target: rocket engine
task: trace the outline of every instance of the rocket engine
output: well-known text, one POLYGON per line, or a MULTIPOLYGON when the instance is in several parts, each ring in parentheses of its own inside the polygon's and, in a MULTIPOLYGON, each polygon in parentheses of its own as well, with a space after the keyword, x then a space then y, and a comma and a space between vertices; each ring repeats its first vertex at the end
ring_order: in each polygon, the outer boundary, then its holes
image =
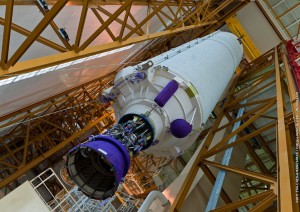
POLYGON ((106 102, 113 101, 115 116, 118 123, 101 135, 91 136, 87 141, 71 149, 68 155, 67 165, 70 176, 78 187, 90 198, 104 199, 113 195, 128 171, 130 164, 130 155, 135 156, 141 151, 158 156, 165 156, 176 157, 182 154, 197 138, 209 116, 231 79, 243 56, 243 48, 237 37, 231 33, 218 31, 205 37, 194 40, 153 58, 138 65, 125 68, 117 74, 114 80, 114 86, 105 91, 101 97, 101 101, 106 102))

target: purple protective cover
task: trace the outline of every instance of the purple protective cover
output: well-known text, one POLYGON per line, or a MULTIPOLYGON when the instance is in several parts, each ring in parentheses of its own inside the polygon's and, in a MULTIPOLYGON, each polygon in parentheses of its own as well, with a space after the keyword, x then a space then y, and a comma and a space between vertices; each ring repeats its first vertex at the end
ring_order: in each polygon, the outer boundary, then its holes
POLYGON ((128 153, 126 149, 119 141, 114 138, 110 136, 100 135, 98 135, 93 138, 93 141, 90 141, 84 144, 83 145, 91 148, 98 152, 100 152, 111 164, 114 168, 115 170, 115 174, 117 185, 121 182, 122 178, 126 175, 129 169, 130 163, 130 158, 128 153))
POLYGON ((170 81, 156 97, 154 100, 160 107, 164 107, 165 105, 168 101, 174 94, 177 90, 179 86, 177 82, 175 80, 171 80, 173 81, 170 81))
POLYGON ((172 121, 170 125, 170 130, 173 136, 174 136, 178 138, 183 138, 187 136, 192 130, 192 125, 187 122, 186 120, 182 119, 177 119, 173 121, 172 121))

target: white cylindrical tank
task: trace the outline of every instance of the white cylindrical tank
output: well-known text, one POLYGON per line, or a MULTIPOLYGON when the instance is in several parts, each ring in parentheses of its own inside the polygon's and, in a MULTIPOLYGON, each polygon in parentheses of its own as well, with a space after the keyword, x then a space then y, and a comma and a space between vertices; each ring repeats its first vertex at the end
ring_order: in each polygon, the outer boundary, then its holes
POLYGON ((117 120, 129 113, 144 114, 148 111, 152 111, 148 117, 155 129, 155 139, 157 144, 150 147, 146 151, 155 155, 172 156, 178 156, 194 142, 219 99, 229 82, 235 70, 238 66, 243 56, 243 48, 237 37, 231 33, 218 31, 203 38, 197 39, 171 50, 137 66, 131 67, 127 67, 116 75, 114 88, 108 92, 115 94, 115 102, 114 106, 117 120), (154 100, 158 94, 171 80, 175 80, 179 84, 179 88, 176 91, 163 107, 157 106, 154 100), (177 119, 183 119, 192 125, 192 132, 184 138, 176 138, 170 131, 170 124, 177 119), (135 74, 139 72, 145 73, 147 77, 143 80, 137 80, 135 74))

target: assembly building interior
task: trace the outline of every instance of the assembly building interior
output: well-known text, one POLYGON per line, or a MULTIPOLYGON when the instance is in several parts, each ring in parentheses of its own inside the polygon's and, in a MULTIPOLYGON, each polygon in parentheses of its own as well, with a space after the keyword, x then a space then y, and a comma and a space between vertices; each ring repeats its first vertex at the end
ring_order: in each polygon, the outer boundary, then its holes
POLYGON ((267 211, 300 212, 299 171, 299 136, 300 44, 300 0, 0 0, 0 212, 11 212, 84 211, 119 212, 123 211, 156 212, 169 211, 192 212, 267 211))

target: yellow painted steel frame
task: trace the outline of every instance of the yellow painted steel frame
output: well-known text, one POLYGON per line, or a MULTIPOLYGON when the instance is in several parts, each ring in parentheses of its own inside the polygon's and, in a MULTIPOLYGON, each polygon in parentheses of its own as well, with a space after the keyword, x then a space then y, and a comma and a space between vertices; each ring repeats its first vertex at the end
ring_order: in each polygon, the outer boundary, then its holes
MULTIPOLYGON (((54 30, 61 40, 64 46, 53 42, 41 36, 41 27, 34 30, 35 38, 30 37, 32 32, 13 23, 9 24, 11 29, 27 37, 26 49, 35 40, 63 53, 49 57, 22 62, 18 62, 15 66, 5 70, 0 70, 0 77, 9 77, 5 74, 29 72, 39 68, 63 62, 67 60, 72 60, 133 43, 155 38, 162 38, 151 42, 151 50, 146 52, 142 51, 138 53, 139 59, 135 56, 129 60, 135 61, 148 58, 150 54, 155 55, 186 42, 206 34, 219 27, 222 22, 248 3, 248 1, 238 1, 232 0, 222 1, 218 4, 211 4, 210 0, 202 4, 189 1, 125 1, 121 3, 117 1, 69 1, 66 5, 77 5, 82 6, 81 16, 75 44, 71 45, 66 40, 62 40, 53 19, 67 1, 46 1, 50 5, 54 5, 55 10, 48 14, 37 5, 45 17, 39 25, 50 25, 54 30), (92 10, 101 24, 107 26, 105 29, 114 42, 104 44, 94 47, 88 47, 79 52, 82 33, 82 28, 85 23, 86 10, 92 10), (154 33, 145 34, 144 29, 155 15, 167 29, 165 31, 154 33), (139 23, 131 13, 131 8, 137 5, 149 8, 149 12, 139 23), (109 28, 109 22, 101 18, 102 14, 111 17, 122 26, 119 35, 112 34, 109 28), (100 5, 121 5, 119 9, 114 14, 100 5), (123 20, 116 15, 122 10, 126 13, 123 20), (94 2, 100 7, 93 8, 94 2), (168 15, 165 11, 170 11, 172 15, 168 15), (133 21, 133 25, 129 24, 129 19, 133 21), (173 23, 169 25, 166 24, 168 20, 173 23), (170 7, 176 7, 175 12, 170 7), (125 29, 129 32, 125 35, 125 29)), ((57 95, 10 114, 0 117, 0 129, 10 127, 4 136, 2 135, 0 141, 2 145, 0 162, 2 171, 0 186, 5 186, 43 161, 60 151, 64 146, 80 142, 87 137, 80 137, 87 131, 97 130, 101 131, 112 123, 112 117, 104 112, 105 107, 96 104, 96 98, 101 92, 100 87, 109 83, 111 79, 99 80, 98 79, 57 95), (48 117, 47 113, 54 113, 48 117), (46 116, 38 118, 41 114, 46 116), (16 142, 6 142, 10 140, 16 142)), ((20 1, 15 0, 13 5, 36 5, 36 1, 24 0, 20 1)), ((0 18, 0 23, 9 29, 7 20, 0 18)), ((8 5, 6 14, 9 18, 11 5, 5 1, 8 5)), ((146 164, 146 170, 151 166, 146 164)), ((5 3, 1 0, 0 5, 5 3)), ((6 66, 2 60, 2 65, 6 66)))
MULTIPOLYGON (((151 43, 128 59, 132 63, 139 63, 140 61, 144 61, 157 55, 164 53, 164 52, 183 44, 197 38, 202 37, 216 30, 221 27, 224 22, 242 8, 247 5, 249 1, 238 1, 233 6, 230 2, 226 1, 221 1, 217 9, 209 9, 210 3, 206 2, 207 5, 206 8, 201 9, 196 12, 196 18, 200 18, 202 14, 205 10, 207 14, 210 11, 214 12, 214 18, 218 21, 214 24, 208 25, 201 28, 196 28, 181 32, 174 35, 172 34, 167 34, 164 36, 152 41, 151 43), (219 11, 226 11, 221 13, 215 13, 219 11)), ((127 65, 122 65, 117 69, 120 70, 127 65)))
MULTIPOLYGON (((111 85, 114 74, 112 74, 84 84, 72 89, 7 115, 0 117, 0 130, 7 129, 7 133, 0 137, 0 141, 2 145, 0 149, 0 167, 1 171, 0 180, 0 187, 9 186, 13 190, 10 183, 51 156, 61 151, 65 146, 69 148, 78 143, 87 139, 87 132, 92 133, 100 133, 114 123, 114 119, 111 115, 113 111, 106 111, 108 105, 104 105, 98 102, 97 99, 104 89, 111 85)), ((153 180, 153 176, 156 172, 157 168, 171 161, 162 157, 158 158, 142 153, 131 160, 131 166, 123 186, 128 193, 140 198, 144 197, 151 191, 157 189, 153 180), (134 186, 139 186, 139 190, 135 189, 134 186), (134 185, 130 182, 134 181, 134 185)))
POLYGON ((123 186, 128 194, 132 195, 137 198, 144 198, 153 190, 157 190, 157 187, 152 177, 156 174, 158 169, 166 164, 168 164, 173 160, 162 157, 155 157, 151 155, 148 155, 144 153, 141 153, 137 156, 131 158, 131 165, 127 175, 126 176, 123 186))
POLYGON ((242 26, 236 17, 237 16, 233 16, 226 20, 227 27, 228 26, 232 33, 233 33, 241 39, 244 49, 244 50, 246 54, 249 58, 252 61, 262 55, 261 54, 261 53, 252 40, 246 31, 242 26))
MULTIPOLYGON (((221 1, 218 3, 211 4, 211 1, 200 2, 195 2, 186 0, 180 1, 171 0, 137 1, 132 0, 120 1, 100 1, 78 0, 46 1, 54 6, 47 12, 35 1, 26 0, 20 1, 15 1, 6 1, 6 13, 5 20, 0 19, 0 24, 4 25, 4 36, 2 42, 3 44, 0 73, 0 78, 6 78, 12 75, 30 72, 47 67, 67 62, 132 44, 158 38, 174 35, 183 32, 195 30, 193 34, 194 38, 200 36, 204 33, 219 26, 219 25, 228 14, 232 15, 235 11, 248 3, 248 1, 231 0, 221 1), (76 5, 81 8, 80 18, 75 40, 73 45, 61 36, 58 30, 58 27, 53 20, 61 12, 63 12, 63 8, 72 5, 76 5), (33 5, 36 4, 38 8, 42 13, 44 17, 31 32, 11 22, 11 15, 14 7, 21 5, 33 5), (35 41, 40 42, 60 52, 61 53, 39 58, 35 58, 25 61, 19 62, 20 59, 35 41), (89 9, 93 12, 101 24, 97 30, 89 36, 86 40, 82 41, 84 25, 88 24, 86 19, 89 9), (25 40, 10 58, 7 57, 9 50, 9 37, 11 29, 27 37, 25 40), (50 25, 59 38, 63 45, 47 40, 41 36, 45 28, 50 25), (107 32, 112 41, 93 46, 89 45, 101 35, 107 32), (144 14, 137 20, 133 13, 136 5, 143 7, 149 12, 144 14), (158 32, 150 30, 155 19, 158 19, 161 25, 166 28, 162 31, 158 32), (117 33, 113 33, 110 26, 115 23, 120 23, 120 31, 117 33), (121 5, 113 12, 103 6, 103 5, 121 5), (107 20, 102 19, 103 16, 108 16, 107 20), (122 15, 124 13, 124 21, 122 15)), ((5 4, 1 0, 0 4, 5 4)))
POLYGON ((208 133, 202 147, 172 205, 171 211, 180 211, 198 171, 202 169, 204 173, 208 178, 212 178, 208 171, 212 167, 224 170, 244 177, 243 185, 251 185, 251 181, 259 182, 257 186, 244 187, 248 192, 249 197, 229 203, 224 196, 220 195, 226 204, 212 211, 233 211, 243 206, 248 208, 251 211, 263 211, 267 209, 271 206, 274 207, 273 202, 277 200, 277 206, 279 211, 292 212, 292 211, 299 212, 299 205, 296 201, 296 194, 295 163, 293 159, 293 149, 296 150, 295 143, 293 144, 288 124, 292 124, 294 128, 294 122, 289 118, 292 114, 295 117, 300 115, 296 108, 300 106, 295 104, 295 97, 296 91, 290 75, 283 46, 278 46, 256 59, 243 69, 241 73, 237 76, 232 84, 224 105, 220 108, 215 121, 208 133), (247 165, 245 169, 238 168, 231 165, 225 166, 209 160, 210 157, 222 152, 231 147, 245 143, 253 165, 257 167, 257 172, 251 171, 247 169, 247 165), (216 133, 222 129, 228 128, 231 129, 234 123, 240 120, 243 121, 239 128, 225 136, 216 144, 212 146, 212 141, 216 133), (252 148, 249 144, 253 144, 251 138, 256 138, 265 153, 264 160, 269 160, 274 165, 268 168, 262 161, 263 159, 252 148), (274 96, 270 96, 257 99, 252 98, 273 87, 276 87, 276 93, 273 89, 274 96), (235 119, 231 116, 241 107, 245 107, 245 112, 242 117, 235 119), (270 130, 275 138, 267 141, 263 134, 270 130), (276 141, 276 156, 271 150, 269 144, 276 141), (228 144, 229 139, 235 135, 239 135, 233 143, 228 144), (223 118, 227 118, 228 124, 220 126, 220 123, 223 118), (292 113, 287 110, 287 104, 292 104, 292 113), (272 111, 278 116, 274 117, 266 114, 272 111), (290 97, 291 103, 285 100, 286 95, 290 97), (248 99, 246 104, 239 103, 244 99, 248 99), (283 67, 279 66, 281 61, 285 62, 283 67), (255 128, 256 123, 260 123, 259 128, 255 128), (251 131, 246 133, 245 128, 251 129, 251 131), (250 190, 256 191, 254 196, 250 190))
POLYGON ((1 171, 0 178, 0 188, 4 187, 20 177, 22 175, 59 151, 65 154, 71 147, 87 139, 86 133, 99 133, 114 123, 114 119, 112 115, 112 110, 106 110, 109 105, 103 105, 97 100, 103 89, 111 86, 114 77, 112 74, 84 84, 42 101, 38 102, 20 110, 4 116, 0 117, 0 128, 1 132, 0 141, 1 145, 0 150, 0 167, 1 171))

